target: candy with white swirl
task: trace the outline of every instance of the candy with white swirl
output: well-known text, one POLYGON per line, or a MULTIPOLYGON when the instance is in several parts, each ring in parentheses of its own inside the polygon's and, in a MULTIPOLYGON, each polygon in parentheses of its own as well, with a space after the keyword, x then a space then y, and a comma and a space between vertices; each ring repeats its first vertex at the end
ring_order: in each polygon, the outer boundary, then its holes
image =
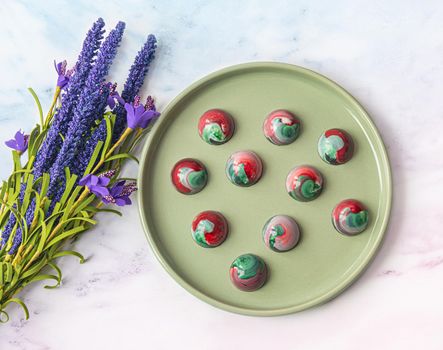
POLYGON ((286 145, 290 144, 296 140, 299 135, 300 129, 300 122, 290 111, 279 109, 281 110, 276 110, 270 113, 266 118, 263 125, 263 131, 266 138, 272 143, 276 145, 286 145))
POLYGON ((346 199, 337 204, 333 210, 332 215, 332 222, 335 229, 339 232, 345 235, 352 236, 356 235, 364 231, 367 227, 369 219, 368 211, 364 205, 360 202, 354 199, 346 199))
POLYGON ((330 129, 324 132, 321 136, 318 142, 318 152, 321 158, 327 163, 333 165, 338 165, 343 164, 349 161, 353 154, 354 146, 352 138, 348 133, 343 130, 334 128, 336 129, 330 129))
POLYGON ((227 237, 228 231, 228 225, 227 221, 224 216, 220 213, 216 211, 208 210, 200 213, 195 217, 192 223, 191 228, 192 237, 197 244, 203 247, 208 248, 216 247, 223 243, 227 237))
POLYGON ((276 252, 284 252, 290 250, 296 246, 299 241, 300 237, 300 232, 299 227, 297 223, 292 217, 285 215, 277 215, 270 218, 265 224, 263 228, 262 233, 263 240, 266 246, 272 250, 276 252))
POLYGON ((323 188, 323 178, 320 172, 313 167, 304 165, 302 166, 298 166, 292 169, 288 175, 286 181, 286 188, 289 195, 295 200, 304 202, 311 201, 318 197, 321 193, 323 188))
POLYGON ((229 158, 226 164, 226 174, 229 180, 234 184, 243 187, 247 187, 251 186, 256 183, 260 178, 262 174, 262 164, 261 160, 258 155, 253 152, 249 151, 240 151, 232 154, 229 158))
POLYGON ((171 172, 171 179, 173 184, 178 191, 184 194, 194 194, 201 191, 205 186, 207 182, 208 178, 208 174, 206 169, 204 165, 197 160, 189 158, 185 158, 177 162, 174 166, 171 172))
POLYGON ((200 137, 207 143, 213 145, 220 145, 225 143, 230 140, 234 132, 234 123, 233 119, 230 114, 220 109, 212 109, 207 111, 200 117, 198 125, 198 129, 200 137))

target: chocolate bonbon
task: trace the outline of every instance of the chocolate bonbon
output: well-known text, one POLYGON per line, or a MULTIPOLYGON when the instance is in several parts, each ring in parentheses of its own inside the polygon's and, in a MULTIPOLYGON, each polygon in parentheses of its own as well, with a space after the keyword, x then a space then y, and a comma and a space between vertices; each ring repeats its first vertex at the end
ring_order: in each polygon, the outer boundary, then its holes
POLYGON ((287 145, 295 141, 299 135, 300 129, 300 121, 290 112, 286 110, 280 109, 272 112, 267 116, 264 122, 263 127, 263 131, 266 138, 271 142, 276 145, 287 145))
POLYGON ((184 194, 194 194, 200 191, 204 188, 206 184, 208 179, 208 175, 207 171, 205 167, 200 161, 193 159, 189 158, 185 158, 177 162, 174 166, 171 172, 171 179, 173 184, 178 191, 184 194))
POLYGON ((298 166, 292 169, 288 175, 286 181, 286 189, 289 195, 296 200, 300 201, 305 202, 313 200, 318 197, 321 193, 323 188, 323 178, 320 172, 314 168, 310 166, 302 165, 304 166, 298 166))
POLYGON ((243 291, 254 291, 262 287, 265 283, 267 279, 267 267, 265 263, 261 258, 256 255, 252 254, 244 254, 235 259, 230 268, 230 276, 231 280, 235 287, 243 291))
POLYGON ((250 186, 256 183, 260 178, 262 174, 262 170, 263 166, 261 160, 258 155, 253 152, 249 151, 240 151, 232 154, 229 158, 226 164, 226 174, 229 180, 234 184, 239 186, 246 187, 250 186))
POLYGON ((191 230, 192 236, 195 242, 199 245, 206 248, 210 248, 218 246, 225 241, 228 233, 228 225, 227 221, 224 216, 220 213, 216 211, 208 210, 209 211, 204 211, 198 214, 194 219, 191 226, 191 230))
POLYGON ((200 137, 207 143, 213 145, 220 145, 226 143, 232 136, 234 132, 235 125, 233 120, 230 114, 220 109, 212 109, 207 111, 200 117, 198 125, 198 129, 200 137))

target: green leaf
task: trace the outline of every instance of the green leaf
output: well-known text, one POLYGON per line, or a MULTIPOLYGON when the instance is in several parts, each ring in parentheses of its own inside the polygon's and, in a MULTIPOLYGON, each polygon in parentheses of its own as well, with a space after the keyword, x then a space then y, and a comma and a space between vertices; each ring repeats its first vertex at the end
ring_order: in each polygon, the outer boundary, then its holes
POLYGON ((50 177, 48 173, 43 173, 42 177, 40 193, 41 197, 45 197, 49 186, 50 181, 50 177))
POLYGON ((90 160, 86 169, 84 173, 84 176, 88 175, 91 171, 93 167, 94 166, 102 148, 103 144, 104 144, 103 141, 99 141, 96 146, 90 160))
POLYGON ((34 99, 37 106, 39 113, 40 121, 42 128, 44 124, 44 120, 42 108, 41 104, 37 95, 33 89, 29 87, 28 90, 32 95, 34 99))
POLYGON ((139 180, 136 178, 126 177, 122 177, 117 180, 119 181, 123 180, 128 181, 136 182, 139 180))
POLYGON ((24 272, 20 277, 21 280, 23 280, 40 272, 42 268, 46 265, 47 261, 46 259, 40 259, 37 264, 33 264, 31 268, 24 272))
POLYGON ((69 168, 70 167, 67 167, 63 170, 65 170, 65 178, 67 179, 71 178, 71 172, 69 168))
POLYGON ((0 307, 3 308, 12 303, 15 303, 20 306, 23 310, 25 315, 25 320, 29 319, 29 311, 25 304, 21 299, 17 298, 13 298, 8 300, 0 307))
POLYGON ((7 312, 1 309, 0 310, 0 323, 6 324, 9 320, 9 316, 7 312))
POLYGON ((40 253, 42 252, 47 239, 50 233, 50 232, 47 228, 44 218, 44 214, 45 215, 42 209, 40 207, 39 211, 40 217, 43 218, 43 219, 40 220, 42 229, 41 235, 38 247, 37 248, 37 252, 40 253))
POLYGON ((45 138, 48 131, 48 129, 44 129, 43 131, 38 134, 35 140, 32 145, 32 147, 28 147, 28 153, 35 156, 36 155, 41 144, 43 139, 45 138))
POLYGON ((63 221, 67 220, 71 213, 72 208, 76 199, 79 195, 81 190, 84 190, 83 187, 77 186, 73 192, 65 205, 63 210, 64 212, 61 220, 63 221))
POLYGON ((14 169, 15 171, 23 169, 22 168, 20 158, 20 157, 19 153, 15 150, 13 150, 12 153, 14 165, 14 169))
POLYGON ((85 259, 83 255, 75 251, 68 250, 64 250, 56 253, 52 256, 52 259, 61 258, 59 257, 68 256, 74 256, 80 259, 80 264, 83 264, 85 261, 85 259))
POLYGON ((89 206, 90 204, 96 200, 97 200, 97 197, 95 195, 91 195, 86 198, 77 206, 72 214, 75 215, 80 212, 85 208, 89 206))
POLYGON ((33 169, 34 159, 35 161, 35 156, 28 156, 28 162, 27 162, 25 167, 27 171, 25 172, 23 178, 25 183, 26 182, 28 181, 28 177, 33 174, 31 173, 33 169))
POLYGON ((36 143, 37 139, 40 134, 41 128, 40 130, 40 125, 37 125, 31 132, 29 137, 28 144, 28 153, 29 157, 31 156, 35 156, 37 152, 38 146, 41 146, 36 143))
POLYGON ((6 181, 2 181, 2 185, 0 191, 0 207, 1 207, 4 201, 6 193, 7 193, 8 188, 7 183, 6 181))
POLYGON ((30 198, 32 192, 34 180, 34 175, 32 174, 31 173, 28 177, 28 178, 23 199, 21 210, 21 214, 23 215, 25 214, 29 204, 30 198))
POLYGON ((26 285, 31 283, 46 280, 52 280, 56 281, 56 285, 52 286, 45 286, 45 288, 50 287, 55 288, 59 285, 59 281, 58 276, 47 274, 41 274, 34 277, 28 281, 27 280, 26 285))
POLYGON ((13 268, 11 263, 7 262, 3 262, 1 263, 0 264, 0 287, 6 283, 8 283, 12 280, 13 268))
MULTIPOLYGON (((155 124, 155 121, 154 123, 150 123, 147 128, 144 129, 139 135, 135 137, 132 143, 127 149, 127 151, 132 152, 138 144, 151 130, 155 124)), ((126 148, 125 149, 126 151, 126 148)))
POLYGON ((110 146, 112 139, 113 131, 112 133, 113 127, 113 123, 115 119, 115 115, 111 115, 111 117, 107 118, 106 117, 104 118, 106 125, 106 131, 107 133, 101 158, 103 161, 104 159, 106 154, 110 148, 110 146))
MULTIPOLYGON (((3 286, 5 282, 4 275, 4 270, 3 272, 4 268, 3 266, 4 262, 0 263, 0 286, 3 286)), ((1 287, 0 289, 1 291, 1 287)))
POLYGON ((60 269, 55 263, 50 262, 47 264, 57 272, 57 284, 52 286, 48 285, 47 285, 43 288, 51 289, 56 288, 61 284, 62 278, 62 273, 60 269))
POLYGON ((85 226, 81 225, 82 226, 79 226, 64 232, 58 235, 51 240, 46 247, 46 249, 63 240, 74 235, 84 231, 87 229, 85 226))
POLYGON ((128 153, 121 153, 112 156, 108 158, 107 158, 105 162, 109 162, 118 159, 130 159, 134 160, 138 165, 139 161, 135 156, 134 156, 128 153))
POLYGON ((105 208, 87 207, 86 210, 96 213, 100 212, 104 212, 111 213, 115 214, 119 216, 123 216, 123 215, 120 211, 113 209, 105 208))
POLYGON ((24 169, 19 169, 21 170, 13 171, 11 174, 11 176, 14 176, 18 174, 27 174, 32 172, 32 170, 24 169))
POLYGON ((76 184, 77 179, 77 175, 74 174, 74 175, 69 178, 69 179, 67 178, 65 189, 61 199, 60 200, 60 204, 63 206, 66 201, 70 195, 73 188, 76 184))
MULTIPOLYGON (((46 197, 46 200, 44 204, 44 212, 47 213, 51 204, 52 200, 51 200, 46 197)), ((54 212, 56 207, 58 211, 58 209, 57 205, 59 206, 61 205, 57 202, 54 207, 54 211, 53 209, 54 212)))
POLYGON ((5 207, 7 207, 11 214, 12 213, 15 217, 16 221, 22 230, 23 232, 24 228, 22 223, 23 221, 25 222, 24 218, 20 213, 19 211, 15 209, 12 205, 8 203, 4 203, 5 207))
POLYGON ((3 275, 3 280, 7 283, 12 281, 13 273, 13 268, 11 263, 7 262, 2 262, 3 266, 2 270, 4 270, 3 275))
POLYGON ((13 277, 10 283, 10 287, 13 286, 15 286, 19 279, 20 271, 17 269, 18 268, 13 266, 13 277))

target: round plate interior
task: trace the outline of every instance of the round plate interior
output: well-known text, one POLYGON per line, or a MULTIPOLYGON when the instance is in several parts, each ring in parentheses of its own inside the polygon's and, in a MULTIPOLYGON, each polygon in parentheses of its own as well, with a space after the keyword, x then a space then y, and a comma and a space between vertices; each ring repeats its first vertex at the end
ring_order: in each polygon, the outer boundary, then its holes
POLYGON ((142 156, 139 179, 139 194, 141 218, 149 241, 160 262, 177 282, 199 298, 226 310, 251 315, 276 315, 299 311, 326 301, 339 294, 359 276, 376 252, 382 240, 388 221, 391 202, 391 183, 389 163, 381 138, 366 112, 345 90, 321 75, 296 66, 276 63, 251 63, 230 67, 212 74, 191 85, 168 106, 149 137, 142 156), (236 257, 245 253, 253 253, 262 257, 268 265, 270 276, 264 287, 254 292, 242 292, 233 287, 229 278, 229 266, 236 257), (216 210, 224 214, 230 225, 229 237, 221 246, 211 249, 202 248, 193 241, 190 231, 191 221, 197 213, 205 210, 216 210), (290 215, 298 221, 302 234, 301 242, 292 250, 284 253, 273 252, 264 245, 261 235, 262 226, 272 216, 277 214, 290 215), (310 202, 297 202, 288 195, 285 189, 285 180, 288 173, 295 165, 310 164, 320 170, 325 180, 324 190, 318 198, 310 202), (331 211, 338 202, 347 198, 355 198, 365 203, 369 210, 370 220, 367 230, 357 236, 347 237, 335 231, 331 223, 331 211), (225 164, 230 154, 240 150, 252 150, 260 156, 264 165, 264 174, 257 184, 247 188, 241 188, 230 183, 225 174, 225 164), (268 112, 280 108, 289 110, 299 117, 302 127, 298 139, 288 146, 275 146, 264 137, 261 126, 268 112), (170 172, 177 160, 188 157, 195 158, 206 164, 209 174, 208 185, 199 193, 188 196, 177 192, 171 183, 170 172), (317 142, 322 132, 330 128, 341 128, 351 134, 355 143, 354 157, 347 163, 339 166, 329 165, 322 161, 317 153, 317 142), (200 140, 197 128, 198 120, 202 113, 211 108, 222 108, 233 116, 236 126, 234 137, 224 145, 212 146, 200 140))

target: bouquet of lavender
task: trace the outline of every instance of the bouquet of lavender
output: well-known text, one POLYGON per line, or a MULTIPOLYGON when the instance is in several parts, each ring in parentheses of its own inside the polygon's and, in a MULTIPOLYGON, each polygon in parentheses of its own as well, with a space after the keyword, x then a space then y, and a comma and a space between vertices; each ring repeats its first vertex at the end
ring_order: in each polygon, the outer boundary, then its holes
POLYGON ((138 94, 155 54, 156 40, 151 34, 138 53, 132 66, 121 94, 117 92, 116 85, 105 80, 123 35, 125 24, 120 21, 104 40, 104 22, 100 17, 88 32, 77 62, 72 69, 67 69, 67 62, 56 63, 55 68, 58 75, 53 101, 45 118, 39 101, 34 91, 29 89, 35 100, 40 116, 40 123, 28 134, 19 131, 5 144, 12 149, 14 169, 8 180, 1 183, 0 194, 0 322, 6 322, 9 318, 6 308, 12 303, 22 307, 27 319, 29 314, 26 306, 18 296, 19 292, 30 283, 43 280, 54 280, 44 288, 54 288, 60 285, 63 274, 57 264, 58 259, 67 256, 76 256, 82 264, 85 260, 80 253, 69 249, 69 243, 97 223, 94 216, 100 212, 120 213, 108 205, 122 206, 131 204, 130 195, 137 189, 135 179, 121 178, 120 174, 123 163, 127 160, 138 160, 131 154, 139 141, 148 131, 159 114, 156 110, 153 99, 149 96, 143 105, 138 94))

